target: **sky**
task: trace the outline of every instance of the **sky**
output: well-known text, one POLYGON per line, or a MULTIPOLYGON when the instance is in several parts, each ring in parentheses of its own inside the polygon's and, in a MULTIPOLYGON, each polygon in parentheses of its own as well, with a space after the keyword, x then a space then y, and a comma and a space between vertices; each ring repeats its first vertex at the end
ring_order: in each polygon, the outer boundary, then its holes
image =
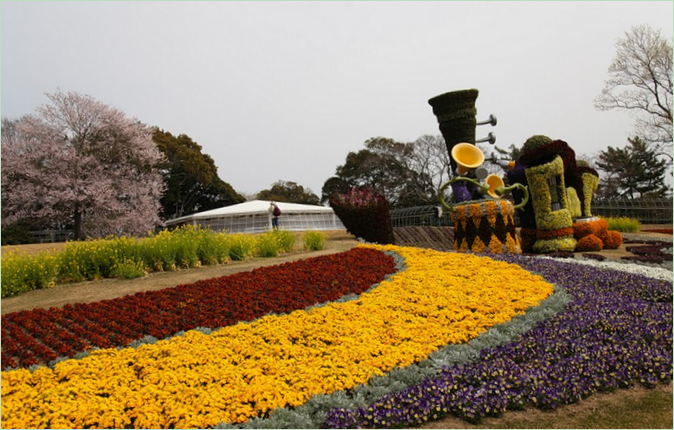
POLYGON ((214 159, 220 177, 239 193, 253 195, 280 180, 297 182, 320 197, 322 186, 351 151, 363 150, 366 139, 381 136, 408 143, 425 134, 440 135, 437 121, 427 100, 442 93, 471 88, 478 89, 477 121, 485 120, 493 113, 498 119, 497 126, 478 126, 477 139, 493 132, 498 147, 520 146, 530 136, 540 134, 566 141, 578 155, 592 157, 609 146, 624 147, 633 130, 633 118, 623 111, 596 111, 592 102, 602 89, 618 40, 634 25, 647 24, 673 38, 673 2, 476 2, 319 2, 122 2, 0 1, 0 84, 2 117, 16 119, 49 102, 45 95, 59 90, 83 93, 124 111, 128 116, 176 135, 187 134, 214 159))

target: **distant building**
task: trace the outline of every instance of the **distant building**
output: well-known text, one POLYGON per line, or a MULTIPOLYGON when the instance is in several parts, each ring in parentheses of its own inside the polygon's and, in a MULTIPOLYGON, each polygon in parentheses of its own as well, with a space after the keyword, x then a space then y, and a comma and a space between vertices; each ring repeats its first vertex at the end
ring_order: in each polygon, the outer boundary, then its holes
MULTIPOLYGON (((256 200, 197 213, 165 221, 168 229, 184 225, 196 225, 216 231, 226 231, 230 233, 258 233, 267 231, 271 229, 271 215, 269 211, 270 201, 256 200)), ((345 228, 331 207, 309 205, 281 202, 275 202, 282 212, 279 218, 279 229, 293 231, 326 230, 340 230, 345 228)))

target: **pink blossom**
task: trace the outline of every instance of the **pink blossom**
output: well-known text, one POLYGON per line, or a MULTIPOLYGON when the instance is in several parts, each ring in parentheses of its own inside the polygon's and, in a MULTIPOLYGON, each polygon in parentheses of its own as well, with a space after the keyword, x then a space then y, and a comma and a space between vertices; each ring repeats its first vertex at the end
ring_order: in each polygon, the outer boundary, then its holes
POLYGON ((158 213, 164 185, 157 166, 163 157, 152 140, 152 129, 136 120, 128 118, 123 112, 78 92, 58 92, 46 95, 52 103, 38 108, 35 115, 27 115, 14 122, 3 123, 2 136, 2 226, 24 219, 40 220, 46 227, 73 226, 77 239, 86 236, 98 237, 110 234, 132 235, 145 233, 161 223, 158 213))

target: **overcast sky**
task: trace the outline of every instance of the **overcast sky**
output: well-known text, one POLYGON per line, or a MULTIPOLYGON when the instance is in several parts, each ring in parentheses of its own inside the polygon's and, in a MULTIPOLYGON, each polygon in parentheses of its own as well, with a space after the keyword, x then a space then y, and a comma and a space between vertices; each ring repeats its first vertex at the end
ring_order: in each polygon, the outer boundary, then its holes
POLYGON ((567 141, 577 154, 591 155, 610 146, 623 147, 632 129, 632 119, 623 111, 597 112, 592 101, 601 89, 615 52, 615 43, 632 25, 647 24, 672 38, 673 2, 164 2, 0 2, 1 117, 17 118, 48 102, 44 94, 59 89, 87 94, 144 122, 175 134, 189 134, 215 161, 220 177, 241 193, 254 194, 278 180, 294 181, 320 196, 322 186, 351 151, 361 150, 365 140, 379 135, 408 143, 425 134, 441 134, 427 99, 446 92, 470 88, 479 89, 477 121, 496 115, 499 125, 477 127, 476 138, 495 132, 498 147, 519 146, 531 135, 540 134, 567 141))

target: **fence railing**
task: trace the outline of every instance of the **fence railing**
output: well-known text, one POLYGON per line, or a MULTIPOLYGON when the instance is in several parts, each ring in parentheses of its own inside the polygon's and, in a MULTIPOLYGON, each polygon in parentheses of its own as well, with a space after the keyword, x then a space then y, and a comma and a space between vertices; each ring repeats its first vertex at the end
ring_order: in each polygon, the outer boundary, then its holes
POLYGON ((451 226, 452 222, 448 211, 443 211, 442 215, 438 218, 436 210, 437 206, 429 205, 421 206, 407 208, 395 209, 390 211, 390 215, 393 227, 416 226, 451 226))
POLYGON ((672 224, 673 220, 673 202, 672 198, 631 199, 624 198, 612 198, 608 199, 597 199, 592 201, 592 211, 593 215, 599 215, 605 217, 625 217, 637 219, 643 224, 672 224))
POLYGON ((36 243, 46 243, 65 242, 74 238, 74 234, 72 230, 42 230, 38 231, 31 231, 30 234, 34 239, 36 243))
MULTIPOLYGON (((673 224, 673 202, 672 198, 632 199, 619 199, 600 199, 592 201, 592 214, 605 217, 626 217, 639 220, 643 224, 673 224)), ((414 226, 451 226, 452 222, 448 211, 444 211, 439 220, 436 214, 436 206, 429 205, 391 210, 390 215, 393 227, 414 226)), ((514 219, 518 223, 517 210, 514 219)))

